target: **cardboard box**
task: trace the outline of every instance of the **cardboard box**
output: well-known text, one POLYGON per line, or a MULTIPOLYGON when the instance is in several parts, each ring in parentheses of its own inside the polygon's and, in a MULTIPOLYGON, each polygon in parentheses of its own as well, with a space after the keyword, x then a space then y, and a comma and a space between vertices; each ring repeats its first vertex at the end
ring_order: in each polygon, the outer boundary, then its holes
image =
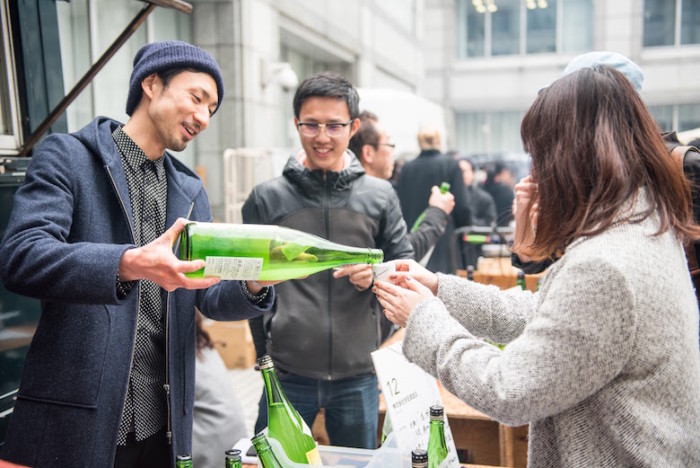
POLYGON ((221 322, 210 320, 205 320, 202 325, 204 330, 208 332, 211 339, 214 345, 228 369, 238 368, 245 369, 249 368, 255 365, 256 361, 255 351, 249 326, 247 321, 221 322))

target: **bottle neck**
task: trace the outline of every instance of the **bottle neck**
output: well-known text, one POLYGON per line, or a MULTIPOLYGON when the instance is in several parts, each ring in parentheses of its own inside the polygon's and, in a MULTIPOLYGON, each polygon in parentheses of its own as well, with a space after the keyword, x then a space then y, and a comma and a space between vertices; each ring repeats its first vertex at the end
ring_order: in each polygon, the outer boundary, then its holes
POLYGON ((430 425, 429 443, 429 447, 433 447, 434 444, 437 443, 441 446, 446 446, 444 432, 444 421, 440 420, 431 420, 430 425))
POLYGON ((281 388, 277 375, 273 367, 269 367, 262 369, 262 374, 267 397, 268 405, 283 404, 287 400, 281 388))

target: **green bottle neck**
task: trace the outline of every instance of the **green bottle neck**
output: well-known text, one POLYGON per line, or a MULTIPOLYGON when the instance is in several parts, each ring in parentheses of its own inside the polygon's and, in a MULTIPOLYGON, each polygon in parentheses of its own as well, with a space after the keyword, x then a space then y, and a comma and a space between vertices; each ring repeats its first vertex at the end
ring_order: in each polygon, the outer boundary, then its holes
POLYGON ((273 366, 268 368, 262 369, 262 374, 267 397, 268 405, 275 405, 284 404, 288 405, 289 403, 282 389, 273 366))
POLYGON ((431 420, 430 424, 429 445, 429 450, 439 447, 446 448, 446 444, 444 430, 444 422, 440 420, 431 420))

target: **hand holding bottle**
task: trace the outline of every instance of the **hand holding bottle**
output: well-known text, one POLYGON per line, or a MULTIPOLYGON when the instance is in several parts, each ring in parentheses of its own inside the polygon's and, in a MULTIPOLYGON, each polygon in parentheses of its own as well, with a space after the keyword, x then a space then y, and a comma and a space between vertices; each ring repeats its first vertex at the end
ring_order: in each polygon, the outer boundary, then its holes
POLYGON ((449 215, 452 211, 454 209, 455 203, 454 195, 450 191, 444 192, 437 186, 433 186, 431 190, 431 195, 428 202, 429 206, 435 207, 440 209, 449 215))
POLYGON ((152 281, 171 293, 178 288, 193 289, 201 289, 210 287, 219 282, 219 278, 214 277, 200 278, 195 279, 186 277, 184 273, 190 273, 202 269, 206 263, 202 260, 184 261, 178 259, 173 252, 173 245, 188 221, 180 217, 170 228, 154 241, 141 247, 126 250, 121 258, 118 271, 120 281, 131 281, 145 279, 152 281))

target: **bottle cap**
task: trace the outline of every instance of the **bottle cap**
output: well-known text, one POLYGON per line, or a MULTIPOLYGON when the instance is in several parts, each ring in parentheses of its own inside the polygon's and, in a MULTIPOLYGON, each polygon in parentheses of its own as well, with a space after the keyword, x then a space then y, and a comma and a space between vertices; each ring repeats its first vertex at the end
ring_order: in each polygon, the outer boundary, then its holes
POLYGON ((431 419, 433 418, 437 418, 442 419, 444 412, 444 408, 440 405, 434 405, 430 407, 430 413, 431 419))
POLYGON ((412 462, 415 463, 423 463, 428 462, 428 453, 426 450, 422 449, 414 449, 412 452, 412 462))
POLYGON ((238 449, 230 449, 225 451, 225 454, 226 458, 235 461, 241 460, 241 451, 238 449))
POLYGON ((274 364, 271 357, 267 354, 262 356, 257 360, 258 367, 261 369, 273 368, 274 364))

